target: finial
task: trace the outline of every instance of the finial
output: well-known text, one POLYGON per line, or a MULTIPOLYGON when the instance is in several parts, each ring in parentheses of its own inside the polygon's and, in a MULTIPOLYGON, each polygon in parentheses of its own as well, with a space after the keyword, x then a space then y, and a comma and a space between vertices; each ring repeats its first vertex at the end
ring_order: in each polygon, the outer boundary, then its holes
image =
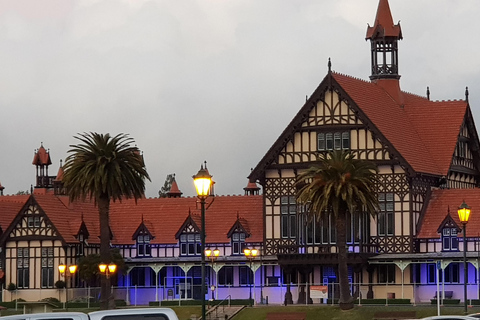
POLYGON ((467 103, 469 100, 468 96, 469 98, 469 92, 468 87, 467 85, 465 92, 465 99, 467 103))
POLYGON ((308 99, 308 95, 306 95, 306 100, 305 100, 307 103, 308 99))
POLYGON ((331 65, 331 60, 329 56, 328 61, 328 72, 331 72, 331 67, 332 63, 331 65))
POLYGON ((207 161, 204 161, 204 168, 207 169, 207 161))
POLYGON ((428 85, 427 88, 427 99, 430 100, 430 91, 428 85))
POLYGON ((64 166, 63 165, 62 163, 63 163, 62 159, 60 159, 60 167, 64 166))
POLYGON ((33 194, 33 185, 31 185, 30 192, 30 194, 33 194))

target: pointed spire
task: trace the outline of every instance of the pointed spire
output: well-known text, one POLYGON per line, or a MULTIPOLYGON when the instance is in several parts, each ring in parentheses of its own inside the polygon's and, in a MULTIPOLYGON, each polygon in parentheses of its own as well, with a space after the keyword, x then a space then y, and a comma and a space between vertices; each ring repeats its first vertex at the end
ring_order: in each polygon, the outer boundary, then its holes
POLYGON ((57 175, 54 181, 62 181, 63 179, 64 172, 63 168, 62 159, 60 159, 60 165, 59 169, 57 173, 57 175))
POLYGON ((170 190, 167 194, 167 197, 170 198, 174 198, 181 197, 183 193, 179 190, 178 186, 175 179, 175 175, 174 173, 170 190))
MULTIPOLYGON (((244 189, 245 193, 245 195, 257 195, 259 194, 260 186, 259 188, 255 181, 252 181, 250 179, 247 185, 244 189)), ((251 170, 253 171, 253 167, 251 170)))
POLYGON ((399 39, 403 39, 400 24, 394 25, 393 19, 389 5, 388 0, 379 0, 379 3, 373 27, 368 26, 367 30, 366 39, 371 39, 379 36, 382 37, 395 37, 399 39))
POLYGON ((43 142, 41 142, 41 146, 39 149, 35 150, 34 158, 32 162, 33 165, 42 166, 47 166, 51 164, 52 164, 51 159, 49 153, 43 146, 43 142))

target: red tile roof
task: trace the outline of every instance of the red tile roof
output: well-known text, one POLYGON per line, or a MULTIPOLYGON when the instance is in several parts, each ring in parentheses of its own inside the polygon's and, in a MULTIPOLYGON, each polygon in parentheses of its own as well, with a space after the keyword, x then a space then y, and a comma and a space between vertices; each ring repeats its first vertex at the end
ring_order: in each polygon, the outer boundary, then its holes
POLYGON ((28 195, 19 195, 17 196, 0 196, 0 226, 3 231, 7 229, 18 213, 24 205, 30 196, 28 195))
POLYGON ((436 232, 450 209, 450 215, 459 227, 463 227, 458 218, 457 209, 462 203, 463 199, 471 209, 471 213, 469 221, 467 225, 467 236, 476 237, 480 236, 480 189, 477 188, 473 189, 436 189, 432 190, 430 201, 421 225, 421 229, 416 238, 439 238, 440 234, 436 232))
POLYGON ((446 175, 449 169, 460 129, 467 111, 468 103, 464 101, 430 101, 425 98, 405 92, 400 92, 401 99, 400 103, 392 97, 386 89, 379 84, 332 72, 333 77, 358 106, 392 145, 399 154, 418 172, 439 175, 446 175))
POLYGON ((402 38, 402 34, 400 24, 394 25, 392 16, 389 5, 388 0, 380 0, 379 3, 373 27, 368 26, 367 30, 366 39, 376 38, 377 35, 381 37, 397 37, 402 38))
MULTIPOLYGON (((176 244, 175 235, 191 211, 192 217, 200 225, 200 205, 196 197, 164 198, 139 199, 136 204, 134 200, 111 203, 110 208, 110 223, 113 236, 112 243, 116 245, 125 244, 134 244, 132 237, 142 221, 154 237, 151 243, 176 244)), ((247 221, 251 236, 246 242, 263 242, 263 203, 262 196, 217 196, 207 200, 206 221, 206 243, 228 243, 227 233, 235 223, 238 215, 247 221)), ((90 234, 89 243, 99 243, 99 236, 98 211, 93 202, 85 201, 69 202, 67 196, 57 196, 50 193, 34 194, 34 198, 66 242, 76 242, 75 237, 83 220, 90 234)), ((8 227, 27 200, 29 196, 2 196, 0 200, 0 223, 3 230, 8 227)))

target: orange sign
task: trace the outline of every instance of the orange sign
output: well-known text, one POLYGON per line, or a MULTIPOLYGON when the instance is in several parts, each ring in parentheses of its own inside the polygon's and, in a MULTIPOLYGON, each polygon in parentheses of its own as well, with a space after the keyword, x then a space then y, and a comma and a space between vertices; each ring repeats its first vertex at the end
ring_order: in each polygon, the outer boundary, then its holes
POLYGON ((310 286, 310 297, 312 298, 316 298, 327 299, 328 297, 328 286, 327 286, 314 285, 310 286))

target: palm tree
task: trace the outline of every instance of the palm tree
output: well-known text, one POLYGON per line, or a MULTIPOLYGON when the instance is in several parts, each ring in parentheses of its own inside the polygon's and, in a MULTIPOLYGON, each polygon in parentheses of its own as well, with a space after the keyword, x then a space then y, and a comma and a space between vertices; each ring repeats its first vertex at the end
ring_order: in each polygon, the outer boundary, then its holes
POLYGON ((346 244, 346 234, 347 212, 354 214, 359 210, 363 210, 373 215, 377 213, 378 201, 376 192, 377 180, 377 170, 375 165, 371 162, 355 159, 353 154, 348 151, 334 150, 318 156, 319 164, 308 169, 299 175, 297 181, 298 192, 297 197, 298 202, 306 206, 307 214, 312 218, 321 219, 323 215, 333 214, 335 218, 337 237, 338 271, 340 294, 339 303, 341 308, 345 310, 353 308, 353 301, 350 291, 348 279, 347 253, 346 244))
MULTIPOLYGON (((126 134, 119 134, 113 137, 109 134, 89 133, 83 133, 74 137, 81 142, 76 145, 70 145, 64 168, 63 182, 71 201, 80 200, 85 201, 86 199, 93 200, 98 209, 100 226, 100 257, 103 263, 111 263, 110 248, 110 236, 109 215, 110 201, 134 198, 135 200, 144 197, 145 185, 145 179, 150 179, 146 171, 143 160, 136 146, 130 146, 135 141, 126 134)), ((112 301, 109 292, 110 280, 102 276, 101 283, 101 309, 110 309, 112 301)))

